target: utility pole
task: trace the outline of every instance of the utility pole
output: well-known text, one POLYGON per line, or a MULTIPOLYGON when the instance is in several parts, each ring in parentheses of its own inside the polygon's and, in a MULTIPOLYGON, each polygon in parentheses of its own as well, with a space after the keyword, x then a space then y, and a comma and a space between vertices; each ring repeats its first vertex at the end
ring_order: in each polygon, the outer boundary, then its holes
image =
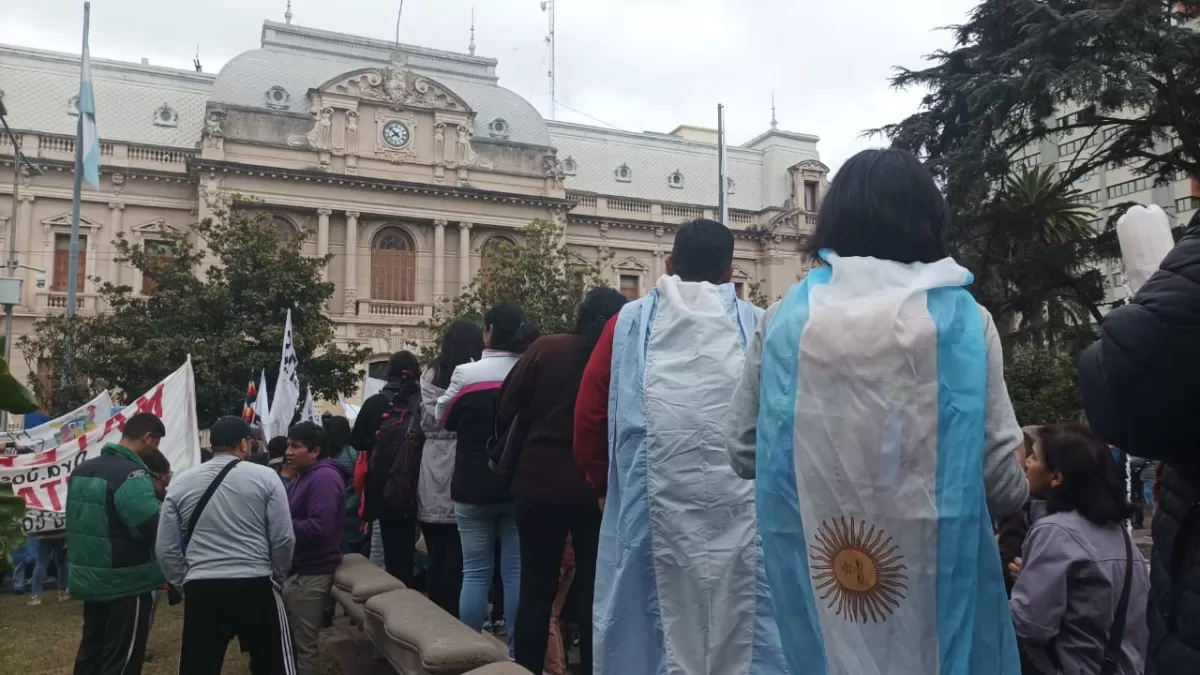
POLYGON ((723 105, 719 103, 717 107, 718 125, 718 183, 718 210, 720 222, 728 227, 727 183, 726 170, 726 151, 724 117, 723 105))
POLYGON ((550 114, 550 120, 556 119, 556 96, 555 87, 556 83, 555 60, 555 8, 556 0, 543 0, 541 3, 541 10, 549 13, 549 33, 546 39, 549 46, 549 70, 548 74, 549 80, 550 114))

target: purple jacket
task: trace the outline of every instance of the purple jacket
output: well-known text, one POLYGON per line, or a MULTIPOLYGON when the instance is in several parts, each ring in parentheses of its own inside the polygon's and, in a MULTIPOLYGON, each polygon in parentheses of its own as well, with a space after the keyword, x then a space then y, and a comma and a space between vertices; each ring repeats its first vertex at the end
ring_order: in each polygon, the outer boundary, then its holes
POLYGON ((330 459, 321 459, 294 480, 288 488, 288 499, 296 540, 291 573, 306 575, 332 574, 342 562, 341 544, 343 535, 345 499, 347 478, 337 463, 330 459))

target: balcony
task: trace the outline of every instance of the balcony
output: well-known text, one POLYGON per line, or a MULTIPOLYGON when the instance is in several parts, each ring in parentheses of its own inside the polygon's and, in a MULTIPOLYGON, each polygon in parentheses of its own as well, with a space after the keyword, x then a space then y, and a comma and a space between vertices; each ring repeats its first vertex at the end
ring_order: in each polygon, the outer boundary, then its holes
MULTIPOLYGON (((196 156, 196 152, 192 150, 107 142, 100 143, 101 167, 133 169, 148 169, 185 173, 187 161, 196 156)), ((73 162, 75 158, 76 142, 74 136, 30 133, 16 134, 22 150, 27 156, 39 159, 73 162)), ((0 155, 12 155, 12 143, 4 134, 0 139, 0 155)))
POLYGON ((433 304, 417 302, 377 300, 357 300, 357 306, 356 315, 363 318, 392 317, 407 319, 423 320, 432 318, 433 304))
MULTIPOLYGON (((49 291, 37 291, 36 296, 36 309, 39 314, 64 314, 67 306, 67 292, 49 291)), ((87 315, 96 313, 98 296, 94 294, 80 293, 76 295, 76 310, 78 314, 87 315)))

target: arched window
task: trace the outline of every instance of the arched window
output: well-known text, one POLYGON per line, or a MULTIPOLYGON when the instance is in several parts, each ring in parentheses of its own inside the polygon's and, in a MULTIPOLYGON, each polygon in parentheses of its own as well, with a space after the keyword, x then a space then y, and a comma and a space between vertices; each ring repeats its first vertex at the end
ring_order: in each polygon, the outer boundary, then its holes
POLYGON ((388 361, 386 358, 381 360, 373 361, 368 364, 368 377, 376 379, 385 380, 387 379, 387 373, 388 361))
POLYGON ((515 246, 515 242, 507 237, 501 236, 493 236, 487 240, 481 248, 481 252, 480 268, 482 272, 494 266, 498 261, 503 259, 505 248, 515 246))
POLYGON ((288 220, 280 216, 272 216, 271 218, 278 237, 280 248, 284 247, 288 245, 298 237, 298 233, 294 225, 288 220))
POLYGON ((416 301, 416 257, 415 245, 407 233, 399 227, 387 226, 376 235, 372 244, 371 257, 371 299, 395 301, 416 301))

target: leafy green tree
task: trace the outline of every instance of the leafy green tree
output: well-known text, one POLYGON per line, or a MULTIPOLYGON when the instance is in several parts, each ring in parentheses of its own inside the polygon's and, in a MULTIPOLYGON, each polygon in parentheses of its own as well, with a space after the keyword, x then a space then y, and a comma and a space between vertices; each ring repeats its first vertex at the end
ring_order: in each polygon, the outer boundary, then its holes
MULTIPOLYGON (((26 539, 22 523, 25 512, 25 499, 13 495, 11 485, 0 486, 0 571, 7 571, 11 566, 11 552, 25 544, 26 539)), ((10 374, 7 360, 0 356, 0 410, 10 413, 25 414, 34 412, 38 406, 33 394, 10 374)), ((4 352, 5 339, 0 336, 0 355, 4 352)))
MULTIPOLYGON (((196 377, 198 417, 203 427, 222 415, 239 413, 247 384, 265 366, 269 382, 275 382, 287 310, 291 310, 300 381, 327 399, 355 391, 363 375, 358 366, 370 352, 355 345, 346 349, 334 344, 334 326, 325 309, 335 287, 320 277, 328 258, 310 258, 301 254, 302 237, 281 243, 271 220, 247 210, 237 209, 195 225, 195 233, 207 243, 207 254, 193 245, 187 235, 170 230, 155 235, 156 243, 134 244, 120 237, 114 242, 118 261, 141 271, 154 287, 149 295, 126 285, 102 284, 98 293, 108 310, 96 316, 75 318, 74 380, 64 383, 60 377, 30 378, 39 399, 54 413, 70 411, 102 389, 114 390, 116 398, 140 395, 180 366, 190 353, 196 377)), ((62 373, 67 325, 63 316, 39 319, 33 332, 19 342, 32 374, 42 365, 62 373)))
POLYGON ((515 244, 500 240, 488 253, 488 264, 462 294, 435 309, 431 320, 423 324, 434 339, 425 345, 421 355, 427 363, 435 358, 441 337, 450 323, 461 318, 482 324, 485 313, 492 307, 503 302, 517 302, 522 306, 528 319, 544 334, 566 331, 572 328, 578 303, 588 288, 608 285, 602 275, 603 260, 587 260, 567 246, 561 228, 552 222, 537 220, 521 229, 522 241, 515 244))
MULTIPOLYGON (((899 70, 892 82, 895 87, 925 89, 920 109, 900 122, 877 130, 923 159, 944 190, 952 215, 949 237, 955 257, 975 273, 974 294, 994 314, 1008 343, 1070 344, 1099 316, 1104 291, 1094 263, 1119 255, 1114 236, 1104 228, 1084 227, 1086 212, 1076 181, 1111 164, 1130 165, 1137 173, 1166 182, 1183 174, 1200 175, 1200 33, 1184 23, 1200 9, 1200 0, 982 0, 962 25, 954 26, 955 48, 933 54, 928 68, 899 70), (1069 134, 1079 147, 1066 147, 1054 170, 1013 175, 1014 167, 1047 146, 1062 144, 1069 134)), ((1107 213, 1093 214, 1091 222, 1116 220, 1120 206, 1107 213)))
POLYGON ((1068 354, 1030 347, 1018 347, 1013 350, 1006 363, 1005 380, 1020 425, 1042 425, 1082 420, 1082 410, 1077 387, 1077 372, 1074 359, 1068 354))

